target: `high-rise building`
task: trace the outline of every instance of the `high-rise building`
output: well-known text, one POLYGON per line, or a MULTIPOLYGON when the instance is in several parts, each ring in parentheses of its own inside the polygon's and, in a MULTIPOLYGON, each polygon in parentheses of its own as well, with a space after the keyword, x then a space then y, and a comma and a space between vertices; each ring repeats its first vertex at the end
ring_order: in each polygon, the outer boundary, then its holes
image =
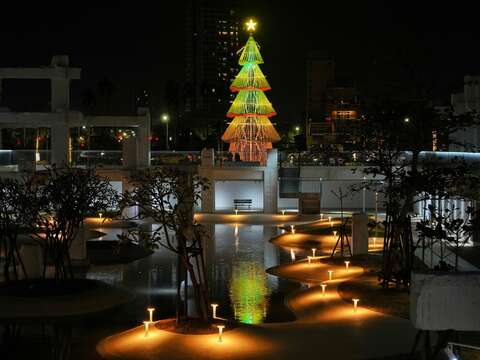
POLYGON ((332 57, 323 52, 316 51, 309 54, 307 62, 307 92, 306 115, 306 132, 307 147, 312 148, 318 147, 320 148, 333 147, 339 150, 345 150, 354 147, 354 143, 353 135, 359 124, 360 114, 360 108, 357 90, 352 85, 339 84, 335 79, 335 63, 332 57))
POLYGON ((187 4, 186 13, 186 34, 185 101, 184 108, 186 121, 196 127, 203 130, 202 136, 208 136, 210 132, 222 131, 219 125, 224 123, 225 119, 224 110, 233 99, 232 95, 229 91, 229 86, 238 71, 238 66, 236 62, 236 53, 239 48, 239 22, 236 17, 234 1, 206 0, 190 0, 187 4))

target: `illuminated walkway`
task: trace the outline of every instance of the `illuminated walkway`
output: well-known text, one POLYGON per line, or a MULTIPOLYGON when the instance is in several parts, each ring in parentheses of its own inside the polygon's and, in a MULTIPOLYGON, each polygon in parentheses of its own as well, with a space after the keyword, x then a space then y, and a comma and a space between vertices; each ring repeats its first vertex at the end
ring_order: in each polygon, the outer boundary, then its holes
POLYGON ((341 299, 337 292, 337 285, 344 280, 360 275, 363 271, 360 267, 350 266, 347 272, 344 264, 332 265, 317 257, 309 264, 305 259, 281 265, 267 270, 270 274, 311 285, 288 296, 287 303, 297 317, 297 321, 286 323, 263 324, 252 326, 247 325, 225 332, 222 343, 217 343, 217 335, 181 335, 153 329, 149 337, 144 337, 143 326, 104 339, 96 348, 105 359, 272 359, 299 359, 303 358, 344 359, 362 359, 375 358, 409 352, 414 339, 415 331, 408 321, 361 308, 361 298, 356 313, 352 304, 341 299), (326 283, 326 290, 323 296, 321 283, 326 283), (331 282, 328 270, 333 270, 331 282))

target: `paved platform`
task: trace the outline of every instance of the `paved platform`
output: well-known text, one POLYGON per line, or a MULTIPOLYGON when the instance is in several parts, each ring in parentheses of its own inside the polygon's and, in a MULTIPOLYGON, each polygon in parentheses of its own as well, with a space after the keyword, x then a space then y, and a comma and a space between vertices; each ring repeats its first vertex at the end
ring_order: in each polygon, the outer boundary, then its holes
POLYGON ((357 312, 354 311, 353 303, 346 302, 338 296, 337 285, 343 281, 360 274, 364 271, 358 267, 350 267, 347 272, 344 266, 327 264, 321 258, 317 258, 310 264, 305 260, 284 264, 267 270, 271 274, 306 284, 304 289, 289 295, 286 301, 298 319, 292 322, 239 327, 225 333, 221 344, 217 340, 217 335, 180 335, 156 329, 152 330, 149 337, 144 337, 143 325, 107 338, 98 344, 97 349, 101 356, 106 359, 276 359, 323 358, 328 359, 362 359, 375 358, 410 352, 415 332, 409 321, 361 308, 361 298, 357 312), (321 287, 322 282, 328 286, 324 296, 321 287), (328 270, 334 270, 330 281, 328 270))

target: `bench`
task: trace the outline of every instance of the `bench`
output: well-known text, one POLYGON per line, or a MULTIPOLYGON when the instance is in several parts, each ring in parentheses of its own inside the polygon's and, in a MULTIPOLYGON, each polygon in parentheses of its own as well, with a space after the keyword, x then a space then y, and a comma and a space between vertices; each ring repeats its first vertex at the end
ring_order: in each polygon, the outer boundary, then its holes
POLYGON ((252 204, 252 199, 234 199, 234 208, 237 209, 240 207, 248 207, 248 209, 250 209, 252 204))

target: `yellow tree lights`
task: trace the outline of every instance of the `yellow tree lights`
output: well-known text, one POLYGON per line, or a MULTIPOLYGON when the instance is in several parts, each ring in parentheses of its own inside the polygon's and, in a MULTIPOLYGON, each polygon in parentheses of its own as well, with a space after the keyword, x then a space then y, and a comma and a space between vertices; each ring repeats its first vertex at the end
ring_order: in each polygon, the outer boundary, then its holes
POLYGON ((241 161, 254 161, 265 165, 267 151, 272 148, 272 143, 279 141, 280 137, 269 118, 276 115, 274 108, 265 95, 264 91, 270 90, 270 86, 258 64, 263 64, 263 59, 260 53, 258 44, 254 39, 251 32, 255 31, 256 23, 251 18, 246 24, 247 28, 250 34, 245 46, 239 50, 240 55, 239 62, 242 68, 230 86, 230 90, 237 94, 226 116, 233 119, 222 137, 223 141, 230 144, 228 149, 232 153, 239 153, 241 161))

